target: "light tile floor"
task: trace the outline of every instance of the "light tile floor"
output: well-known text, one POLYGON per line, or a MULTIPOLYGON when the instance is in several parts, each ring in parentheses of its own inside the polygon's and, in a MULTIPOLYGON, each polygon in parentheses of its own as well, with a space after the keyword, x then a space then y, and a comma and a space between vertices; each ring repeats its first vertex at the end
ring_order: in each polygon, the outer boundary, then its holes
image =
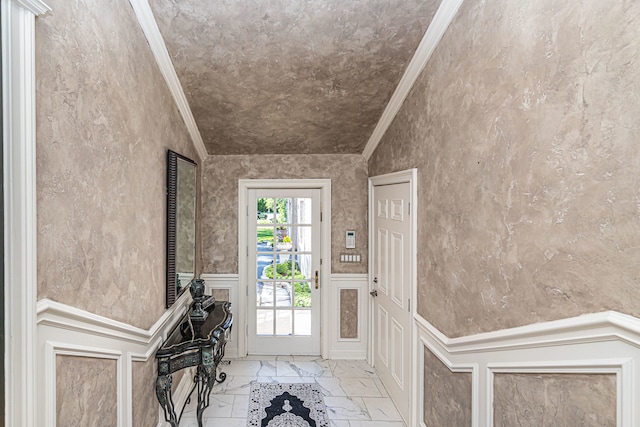
MULTIPOLYGON (((296 382, 315 383, 320 385, 332 427, 405 427, 402 419, 372 367, 363 361, 326 360, 315 357, 291 356, 280 356, 274 357, 263 356, 238 359, 232 359, 231 364, 220 367, 227 375, 226 381, 215 386, 210 397, 210 405, 203 414, 203 425, 207 427, 246 427, 250 386, 252 381, 265 382, 298 383, 296 382)), ((192 395, 192 402, 186 407, 180 427, 197 427, 195 408, 196 397, 192 395)))

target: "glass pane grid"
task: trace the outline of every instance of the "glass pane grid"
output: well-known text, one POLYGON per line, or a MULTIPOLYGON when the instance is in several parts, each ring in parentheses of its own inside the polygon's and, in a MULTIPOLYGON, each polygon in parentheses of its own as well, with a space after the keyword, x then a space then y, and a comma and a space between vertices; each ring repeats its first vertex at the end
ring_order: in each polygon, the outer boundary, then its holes
POLYGON ((311 198, 260 198, 258 202, 257 235, 258 241, 257 256, 258 294, 259 302, 257 328, 258 334, 264 336, 311 336, 311 289, 313 278, 311 272, 311 198))
POLYGON ((257 334, 261 336, 311 336, 311 308, 279 308, 277 309, 259 309, 257 315, 257 334))
POLYGON ((274 335, 274 314, 273 310, 257 310, 257 335, 274 335))

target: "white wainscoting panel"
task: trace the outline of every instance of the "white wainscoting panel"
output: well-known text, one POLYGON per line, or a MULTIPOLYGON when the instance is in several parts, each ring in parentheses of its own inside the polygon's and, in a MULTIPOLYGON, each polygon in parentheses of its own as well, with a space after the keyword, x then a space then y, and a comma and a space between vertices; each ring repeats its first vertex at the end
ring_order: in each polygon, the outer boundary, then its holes
POLYGON ((208 274, 201 274, 200 277, 204 281, 205 287, 205 294, 209 296, 214 289, 221 289, 229 291, 229 301, 231 304, 231 313, 233 313, 233 323, 231 327, 231 334, 224 350, 225 357, 232 359, 238 357, 238 336, 239 332, 238 324, 243 322, 238 322, 239 316, 244 315, 244 311, 240 307, 239 297, 238 292, 239 282, 237 274, 208 274))
MULTIPOLYGON (((139 328, 82 310, 46 299, 37 302, 37 375, 43 381, 37 389, 36 426, 52 427, 56 425, 56 355, 63 355, 104 359, 111 359, 117 361, 117 413, 119 427, 133 427, 132 412, 133 407, 132 372, 132 363, 138 361, 143 362, 151 359, 173 327, 186 312, 192 298, 186 291, 180 297, 149 330, 139 328)), ((189 389, 188 384, 181 383, 173 399, 177 407, 181 407, 187 396, 179 390, 189 389)), ((191 383, 191 376, 185 375, 181 381, 191 383)), ((164 419, 159 409, 159 425, 164 425, 164 419)))
POLYGON ((245 311, 241 309, 239 299, 239 274, 201 274, 199 277, 205 281, 205 291, 206 295, 211 295, 214 289, 228 290, 229 294, 229 299, 231 303, 231 310, 234 317, 230 337, 225 348, 225 358, 231 358, 244 357, 238 355, 238 335, 240 332, 239 324, 243 324, 239 320, 239 316, 245 315, 245 311))
POLYGON ((332 274, 331 279, 331 300, 327 302, 330 304, 331 309, 323 312, 331 312, 329 339, 330 344, 329 355, 330 359, 366 359, 367 354, 369 330, 368 328, 369 320, 369 313, 368 274, 332 274), (340 291, 343 289, 352 289, 357 291, 358 299, 358 330, 356 338, 340 338, 340 291))
MULTIPOLYGON (((331 325, 327 340, 322 342, 329 342, 330 347, 327 353, 331 359, 366 359, 368 332, 368 283, 366 274, 332 274, 330 284, 331 288, 329 304, 330 310, 323 310, 323 313, 330 313, 332 319, 327 323, 331 325), (339 331, 340 323, 340 289, 355 289, 358 293, 358 334, 356 339, 341 339, 339 331)), ((234 316, 234 325, 232 329, 231 336, 225 350, 225 356, 231 358, 244 357, 238 353, 238 334, 243 332, 236 326, 242 322, 237 321, 243 315, 243 311, 239 304, 239 276, 235 274, 203 274, 199 277, 205 281, 206 294, 210 296, 214 289, 228 290, 234 316)))
POLYGON ((423 425, 424 347, 428 349, 453 372, 472 372, 472 427, 493 426, 493 379, 495 373, 566 374, 614 374, 617 378, 617 427, 640 426, 640 407, 637 403, 640 393, 640 319, 613 311, 609 311, 566 319, 529 325, 521 327, 451 339, 447 337, 422 317, 416 315, 414 367, 418 379, 414 392, 413 425, 423 425))

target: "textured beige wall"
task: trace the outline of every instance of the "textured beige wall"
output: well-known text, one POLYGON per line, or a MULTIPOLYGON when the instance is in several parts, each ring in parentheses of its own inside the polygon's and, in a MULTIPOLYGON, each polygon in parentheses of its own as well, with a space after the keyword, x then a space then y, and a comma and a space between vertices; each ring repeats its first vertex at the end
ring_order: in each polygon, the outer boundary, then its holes
POLYGON ((347 339, 353 339, 358 338, 358 289, 340 289, 339 300, 339 305, 340 319, 339 324, 340 334, 340 338, 347 339))
POLYGON ((309 179, 330 178, 332 187, 332 273, 367 273, 367 164, 361 155, 244 155, 242 156, 210 156, 203 164, 202 211, 203 273, 238 273, 237 247, 238 219, 238 179, 309 179), (363 263, 339 263, 339 254, 345 244, 345 234, 346 230, 355 230, 357 234, 357 250, 362 256, 363 263))
POLYGON ((453 337, 612 309, 633 315, 640 316, 640 144, 640 60, 640 3, 586 0, 522 2, 466 0, 368 164, 370 176, 417 166, 418 170, 418 312, 447 335, 453 337))
MULTIPOLYGON (((94 0, 69 1, 47 0, 53 11, 36 19, 37 114, 38 298, 47 298, 142 328, 149 328, 165 311, 165 195, 166 151, 170 148, 196 160, 196 154, 184 125, 127 0, 105 2, 94 0)), ((61 357, 57 376, 59 415, 58 425, 115 425, 115 362, 77 360, 61 357)), ((149 403, 155 401, 153 369, 134 372, 136 401, 149 403)), ((151 419, 145 408, 136 407, 135 419, 151 419)))
POLYGON ((230 301, 230 290, 228 289, 213 289, 211 290, 211 294, 215 299, 217 301, 230 301))
POLYGON ((453 373, 430 351, 424 346, 424 375, 423 394, 424 398, 423 409, 423 421, 427 427, 455 426, 460 427, 471 426, 472 402, 472 378, 471 373, 453 373))
POLYGON ((496 374, 494 382, 494 426, 499 427, 519 426, 526 427, 544 427, 567 426, 594 427, 616 426, 616 397, 617 391, 615 375, 564 375, 496 374))
POLYGON ((138 426, 143 427, 147 426, 152 427, 157 425, 158 421, 158 402, 155 393, 155 383, 153 380, 157 374, 157 364, 155 358, 151 358, 145 362, 136 362, 132 363, 132 389, 133 395, 132 416, 133 426, 138 426))
POLYGON ((68 427, 111 427, 117 425, 117 394, 115 378, 117 378, 117 362, 113 360, 68 356, 56 356, 56 425, 68 427))
POLYGON ((48 2, 54 10, 36 20, 37 119, 38 297, 51 299, 142 328, 149 328, 165 311, 165 212, 166 152, 169 148, 196 160, 196 154, 180 115, 161 75, 128 1, 106 2, 87 0, 72 2, 55 0, 48 2))

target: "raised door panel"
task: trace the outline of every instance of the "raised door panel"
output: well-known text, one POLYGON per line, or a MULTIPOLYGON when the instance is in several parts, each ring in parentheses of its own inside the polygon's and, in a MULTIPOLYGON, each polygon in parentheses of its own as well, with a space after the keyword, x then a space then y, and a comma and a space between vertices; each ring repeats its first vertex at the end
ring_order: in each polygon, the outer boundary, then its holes
POLYGON ((390 256, 390 271, 389 284, 391 292, 391 300, 401 308, 404 308, 404 276, 405 272, 404 259, 404 236, 396 232, 391 233, 390 256))
POLYGON ((377 349, 379 360, 382 361, 385 366, 388 366, 389 345, 388 334, 388 312, 382 307, 378 305, 378 324, 376 325, 377 333, 376 342, 377 340, 377 349))
POLYGON ((389 253, 388 246, 388 231, 384 228, 378 228, 377 237, 377 269, 376 274, 378 289, 387 296, 388 292, 388 265, 389 261, 388 254, 389 253))

